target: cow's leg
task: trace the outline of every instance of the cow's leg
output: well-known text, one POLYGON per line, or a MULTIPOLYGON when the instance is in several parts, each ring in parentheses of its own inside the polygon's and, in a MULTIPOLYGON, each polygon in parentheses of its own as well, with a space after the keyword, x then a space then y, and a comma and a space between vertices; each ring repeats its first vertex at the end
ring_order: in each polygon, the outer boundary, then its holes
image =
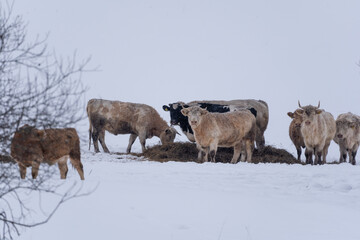
POLYGON ((347 151, 346 148, 345 148, 343 143, 339 142, 340 153, 340 157, 339 162, 341 163, 346 162, 347 155, 347 151))
POLYGON ((201 149, 203 148, 199 149, 198 156, 198 160, 201 162, 207 162, 208 160, 208 151, 205 149, 201 149))
POLYGON ((58 161, 58 165, 60 172, 60 178, 62 179, 66 179, 67 173, 68 173, 68 169, 67 164, 68 156, 65 156, 61 158, 58 161))
POLYGON ((146 145, 146 134, 142 133, 139 135, 139 138, 142 149, 143 154, 146 150, 145 143, 146 145))
POLYGON ((104 152, 109 153, 110 153, 110 152, 105 143, 105 130, 101 130, 99 133, 99 140, 104 151, 104 152))
POLYGON ((326 162, 327 155, 328 153, 328 149, 330 145, 330 141, 328 144, 327 142, 323 149, 322 154, 322 155, 323 160, 322 158, 322 164, 325 164, 326 162))
POLYGON ((354 146, 352 149, 351 154, 349 154, 349 161, 352 165, 356 165, 356 161, 355 159, 357 152, 358 146, 354 146), (351 159, 350 157, 351 155, 351 159))
POLYGON ((203 152, 203 150, 201 146, 197 143, 196 142, 196 146, 198 150, 198 161, 203 162, 203 158, 205 154, 205 152, 203 152))
POLYGON ((204 156, 203 154, 204 162, 208 162, 209 160, 209 147, 205 147, 203 150, 203 151, 204 156))
POLYGON ((210 156, 211 162, 215 162, 214 163, 216 162, 215 158, 216 154, 216 150, 212 149, 211 151, 210 149, 210 156))
POLYGON ((130 134, 128 147, 127 148, 126 153, 130 153, 131 149, 132 146, 137 137, 137 135, 135 134, 130 134))
POLYGON ((209 151, 208 147, 203 148, 202 146, 197 143, 196 142, 196 146, 199 152, 198 153, 198 161, 201 162, 207 162, 208 160, 208 155, 209 151))
POLYGON ((320 166, 322 163, 322 158, 321 160, 322 156, 322 151, 315 150, 315 165, 319 164, 320 166))
POLYGON ((306 160, 306 164, 313 164, 313 158, 312 160, 313 151, 310 149, 306 148, 305 152, 306 160))
POLYGON ((84 177, 83 166, 81 162, 81 155, 80 148, 80 144, 77 143, 74 148, 70 151, 69 155, 71 164, 72 164, 75 169, 77 170, 81 180, 84 180, 84 177))
POLYGON ((77 171, 79 175, 81 180, 84 180, 84 177, 83 166, 80 160, 80 157, 78 157, 70 156, 70 161, 71 163, 77 171))
POLYGON ((244 154, 245 156, 245 152, 243 151, 244 147, 243 146, 243 142, 239 143, 235 145, 233 151, 234 149, 234 153, 232 159, 230 163, 235 164, 236 164, 240 156, 241 153, 242 155, 241 157, 242 159, 244 154))
POLYGON ((25 179, 26 175, 26 166, 24 164, 20 163, 18 163, 20 172, 20 175, 21 179, 25 179))
POLYGON ((211 143, 209 147, 210 155, 211 162, 216 162, 215 158, 218 144, 216 142, 212 142, 214 143, 211 143))
MULTIPOLYGON (((241 154, 240 159, 241 162, 245 162, 246 160, 246 146, 245 141, 242 141, 241 145, 240 154, 241 154)), ((235 147, 234 149, 234 155, 235 153, 235 147)))
POLYGON ((94 128, 92 134, 93 143, 95 152, 97 153, 100 152, 99 149, 98 143, 99 133, 98 129, 94 128))
POLYGON ((259 127, 257 126, 256 125, 255 132, 255 137, 256 145, 258 150, 262 150, 265 146, 265 144, 264 131, 261 131, 259 127))
POLYGON ((247 160, 248 163, 252 163, 252 158, 253 146, 253 142, 250 140, 246 140, 245 143, 246 150, 247 160))
POLYGON ((32 178, 35 179, 37 178, 40 164, 40 160, 39 162, 36 158, 36 160, 33 160, 32 163, 32 178))
POLYGON ((296 147, 297 151, 297 155, 298 157, 297 156, 298 161, 301 161, 301 155, 302 151, 301 146, 298 146, 296 147))

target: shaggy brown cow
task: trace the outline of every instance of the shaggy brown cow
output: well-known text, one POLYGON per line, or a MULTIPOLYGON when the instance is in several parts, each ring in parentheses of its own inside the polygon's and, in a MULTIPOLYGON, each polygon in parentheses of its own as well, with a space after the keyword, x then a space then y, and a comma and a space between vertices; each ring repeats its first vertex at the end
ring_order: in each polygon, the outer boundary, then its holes
POLYGON ((320 107, 320 101, 317 107, 310 105, 302 107, 298 101, 300 109, 296 110, 298 114, 302 115, 303 121, 301 127, 301 133, 303 137, 306 148, 305 154, 306 158, 306 163, 313 164, 312 155, 315 154, 315 164, 321 164, 326 163, 326 158, 331 140, 334 138, 336 131, 336 125, 335 120, 331 113, 326 112, 318 107, 320 107), (324 157, 322 162, 321 157, 324 157))
POLYGON ((290 112, 287 113, 289 117, 293 119, 290 124, 289 127, 289 134, 290 138, 295 146, 297 151, 298 160, 301 161, 301 158, 302 148, 305 148, 305 145, 303 137, 301 133, 301 127, 302 119, 301 115, 297 114, 296 110, 294 113, 290 112))
POLYGON ((231 163, 237 163, 239 156, 245 145, 247 162, 251 162, 253 147, 254 147, 255 131, 256 120, 254 115, 248 110, 238 110, 233 112, 223 113, 210 113, 206 110, 197 106, 181 109, 182 114, 188 117, 188 121, 194 131, 194 135, 199 153, 198 157, 200 161, 208 161, 208 154, 210 150, 211 161, 215 163, 215 157, 218 146, 223 147, 234 147, 234 154, 231 163))
POLYGON ((80 159, 80 145, 79 138, 75 129, 73 128, 39 130, 28 125, 24 125, 16 131, 11 146, 11 155, 18 164, 20 169, 20 175, 23 180, 26 175, 26 168, 32 166, 32 178, 34 179, 37 177, 40 163, 44 162, 51 165, 57 163, 60 169, 61 179, 65 179, 68 171, 67 162, 68 158, 70 158, 70 162, 77 170, 82 180, 84 180, 83 166, 80 159))
POLYGON ((91 143, 91 138, 92 136, 95 152, 99 152, 98 141, 99 140, 105 152, 110 153, 105 143, 105 130, 115 135, 120 134, 130 134, 129 143, 127 149, 127 153, 130 153, 132 145, 138 136, 142 147, 142 152, 146 151, 145 144, 146 139, 156 136, 160 138, 162 144, 173 143, 177 132, 173 127, 169 127, 167 123, 163 120, 155 109, 150 106, 143 104, 116 101, 112 101, 100 99, 92 99, 88 101, 87 108, 87 113, 89 120, 89 150, 91 143))
POLYGON ((340 157, 339 162, 346 162, 347 155, 349 155, 349 162, 354 165, 356 164, 355 157, 360 144, 360 117, 356 115, 349 112, 349 113, 340 114, 336 121, 336 134, 333 140, 339 145, 340 151, 340 157))

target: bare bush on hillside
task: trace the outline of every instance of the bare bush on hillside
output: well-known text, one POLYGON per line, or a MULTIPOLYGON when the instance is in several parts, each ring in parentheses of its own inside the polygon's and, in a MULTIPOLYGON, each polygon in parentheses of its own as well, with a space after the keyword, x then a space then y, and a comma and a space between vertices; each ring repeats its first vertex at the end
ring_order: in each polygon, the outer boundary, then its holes
POLYGON ((86 117, 84 108, 85 104, 84 94, 87 89, 82 83, 81 78, 89 62, 89 58, 78 63, 76 59, 76 54, 69 58, 65 59, 59 57, 53 52, 48 52, 46 43, 47 37, 39 38, 29 41, 27 34, 27 25, 21 17, 13 14, 13 1, 0 1, 0 239, 11 239, 20 234, 21 229, 35 226, 46 223, 63 203, 69 200, 86 194, 81 193, 81 186, 74 184, 70 186, 65 181, 59 182, 53 181, 53 168, 43 167, 36 180, 29 179, 21 180, 20 178, 18 166, 14 164, 8 155, 10 150, 11 139, 15 131, 25 123, 39 128, 49 128, 73 126, 86 117), (46 205, 54 203, 41 218, 32 219, 33 215, 43 211, 43 205, 42 199, 51 198, 52 202, 46 202, 46 205), (37 204, 29 204, 37 197, 41 201, 37 204))
POLYGON ((2 2, 0 5, 0 153, 8 153, 12 135, 22 124, 28 124, 40 128, 61 127, 72 126, 85 118, 84 103, 84 94, 87 89, 82 83, 81 77, 90 59, 77 63, 76 58, 76 54, 70 58, 64 59, 57 57, 55 53, 47 51, 46 38, 37 38, 31 42, 27 40, 26 24, 20 16, 14 16, 12 13, 12 5, 8 2, 2 2))

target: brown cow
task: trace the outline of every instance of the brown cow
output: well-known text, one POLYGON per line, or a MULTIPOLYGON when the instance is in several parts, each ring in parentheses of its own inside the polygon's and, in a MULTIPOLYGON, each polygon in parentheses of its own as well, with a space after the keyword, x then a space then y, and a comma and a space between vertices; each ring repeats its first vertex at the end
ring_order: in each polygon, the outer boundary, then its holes
POLYGON ((321 164, 326 163, 326 158, 331 140, 334 138, 336 131, 336 125, 335 120, 331 113, 326 112, 318 107, 320 107, 320 101, 317 107, 310 105, 302 107, 298 101, 300 109, 296 110, 298 114, 300 114, 303 120, 301 127, 301 133, 303 137, 306 148, 305 154, 306 158, 306 163, 313 164, 312 155, 315 154, 315 164, 321 164), (321 157, 324 157, 322 162, 321 157))
POLYGON ((169 127, 167 123, 163 120, 155 109, 149 105, 117 101, 112 101, 100 99, 92 99, 88 101, 87 108, 87 113, 89 120, 89 150, 91 143, 91 138, 92 136, 95 152, 99 152, 98 141, 99 140, 105 152, 110 153, 105 143, 105 130, 115 135, 120 134, 130 134, 129 143, 127 149, 127 153, 130 153, 132 145, 138 136, 142 147, 142 152, 146 151, 145 144, 146 139, 156 136, 160 138, 162 144, 173 143, 177 132, 173 127, 169 127))
POLYGON ((360 117, 356 115, 349 112, 349 113, 340 114, 336 120, 336 134, 333 140, 339 145, 340 151, 340 158, 339 162, 346 162, 347 155, 349 155, 349 162, 354 165, 356 164, 355 157, 360 144, 360 117))
POLYGON ((199 153, 198 157, 200 161, 208 161, 208 154, 210 150, 211 161, 215 163, 215 157, 218 146, 223 147, 234 147, 234 154, 231 163, 237 163, 239 156, 245 145, 247 162, 251 162, 253 148, 254 146, 256 121, 255 116, 248 110, 240 110, 232 112, 222 113, 209 113, 207 110, 197 106, 181 109, 182 114, 188 117, 189 123, 194 131, 194 135, 199 153))
POLYGON ((297 151, 298 160, 301 161, 301 158, 302 148, 305 148, 305 145, 303 137, 301 133, 301 129, 302 117, 295 111, 294 113, 290 112, 287 113, 289 117, 293 119, 290 124, 289 127, 289 134, 290 138, 295 146, 297 151))
POLYGON ((68 171, 67 162, 68 158, 70 158, 70 162, 77 170, 80 176, 81 180, 84 180, 83 166, 80 159, 80 145, 79 138, 75 129, 73 128, 39 130, 28 125, 24 125, 16 131, 11 146, 11 155, 18 164, 20 169, 20 175, 23 180, 26 175, 26 168, 32 166, 32 178, 34 179, 37 177, 40 163, 44 162, 50 165, 57 163, 60 169, 61 179, 65 179, 68 171))

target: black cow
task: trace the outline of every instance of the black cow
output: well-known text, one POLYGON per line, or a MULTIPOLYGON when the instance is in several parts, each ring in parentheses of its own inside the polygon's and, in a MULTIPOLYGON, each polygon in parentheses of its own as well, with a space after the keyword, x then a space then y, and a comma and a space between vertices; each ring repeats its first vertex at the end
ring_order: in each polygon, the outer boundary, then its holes
MULTIPOLYGON (((189 123, 188 122, 188 117, 183 115, 180 111, 184 108, 190 107, 191 106, 186 104, 180 103, 175 103, 167 105, 163 105, 163 110, 165 111, 169 111, 170 113, 170 124, 173 125, 179 125, 184 134, 187 136, 190 141, 195 142, 195 137, 194 139, 193 131, 189 123)), ((207 109, 207 111, 212 112, 224 113, 230 111, 230 107, 229 105, 225 105, 208 103, 196 103, 197 106, 207 109)), ((256 118, 257 112, 255 109, 251 107, 252 108, 247 108, 256 118)), ((193 106, 194 106, 194 104, 190 105, 193 106)))

